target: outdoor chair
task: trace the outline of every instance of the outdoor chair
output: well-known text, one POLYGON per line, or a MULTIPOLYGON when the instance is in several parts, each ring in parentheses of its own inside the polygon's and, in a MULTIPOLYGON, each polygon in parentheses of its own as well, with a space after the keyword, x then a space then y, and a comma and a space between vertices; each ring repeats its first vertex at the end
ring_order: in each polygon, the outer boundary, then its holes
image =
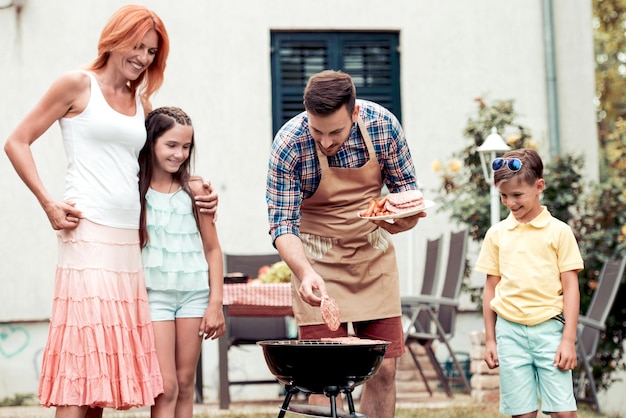
POLYGON ((422 311, 428 315, 428 322, 414 321, 405 328, 405 344, 415 363, 418 364, 418 357, 411 345, 416 342, 424 347, 429 360, 436 373, 441 386, 449 397, 453 397, 450 381, 460 382, 467 393, 471 392, 470 386, 465 373, 458 361, 456 355, 449 342, 454 333, 461 286, 464 275, 467 251, 468 229, 450 234, 449 249, 443 286, 440 297, 426 295, 402 297, 402 304, 404 313, 412 313, 409 317, 419 319, 422 311), (439 341, 446 347, 458 377, 449 377, 445 375, 442 367, 435 355, 434 345, 435 341, 439 341))
MULTIPOLYGON (((427 240, 426 245, 425 261, 422 279, 421 296, 433 296, 436 285, 437 279, 439 275, 442 243, 442 236, 433 239, 427 240)), ((405 326, 404 332, 406 336, 408 331, 417 322, 422 329, 428 328, 430 321, 430 314, 421 309, 412 309, 412 305, 403 305, 403 319, 405 326)), ((429 394, 432 396, 432 391, 422 368, 415 356, 411 356, 429 394)))
POLYGON ((597 392, 590 362, 595 357, 601 334, 605 329, 605 323, 613 304, 624 274, 626 263, 626 257, 621 259, 609 260, 604 264, 599 277, 597 286, 585 315, 579 317, 577 333, 577 351, 578 361, 581 366, 579 375, 574 378, 575 394, 579 402, 590 403, 595 409, 597 413, 602 414, 597 397, 597 392), (586 397, 587 389, 590 394, 586 397))
MULTIPOLYGON (((289 332, 284 316, 265 316, 261 317, 243 316, 228 316, 228 307, 225 305, 226 332, 219 340, 220 351, 219 356, 219 385, 220 407, 226 410, 230 402, 230 385, 264 384, 277 384, 277 379, 237 380, 229 379, 228 355, 229 349, 234 346, 253 345, 262 340, 280 340, 289 338, 289 332)), ((257 255, 246 255, 224 254, 225 268, 227 273, 239 272, 252 278, 257 276, 260 266, 271 265, 281 260, 278 253, 257 255)))
MULTIPOLYGON (((229 346, 233 346, 245 344, 256 344, 258 341, 266 339, 283 339, 287 338, 287 328, 284 317, 257 317, 235 316, 227 316, 226 335, 229 346)), ((270 266, 275 263, 282 260, 277 253, 275 254, 251 255, 239 255, 225 254, 225 267, 228 273, 234 272, 243 273, 251 278, 255 278, 260 267, 266 265, 270 266)), ((232 381, 231 384, 237 384, 232 381)))
POLYGON ((427 240, 426 247, 426 252, 424 268, 421 291, 420 295, 433 295, 440 269, 440 265, 442 241, 442 236, 440 236, 431 240, 427 240))
MULTIPOLYGON (((284 317, 267 316, 263 317, 228 316, 228 307, 224 305, 224 312, 226 323, 226 333, 218 340, 219 352, 219 400, 221 409, 228 409, 230 402, 230 385, 278 383, 276 379, 268 380, 229 380, 228 352, 231 347, 247 344, 252 345, 261 340, 268 339, 288 339, 288 330, 284 317)), ((271 265, 281 260, 278 253, 257 255, 244 255, 224 254, 224 264, 226 273, 238 272, 253 278, 257 276, 260 266, 271 265)), ((203 389, 202 353, 196 369, 195 393, 195 403, 202 403, 203 399, 202 393, 203 389)))

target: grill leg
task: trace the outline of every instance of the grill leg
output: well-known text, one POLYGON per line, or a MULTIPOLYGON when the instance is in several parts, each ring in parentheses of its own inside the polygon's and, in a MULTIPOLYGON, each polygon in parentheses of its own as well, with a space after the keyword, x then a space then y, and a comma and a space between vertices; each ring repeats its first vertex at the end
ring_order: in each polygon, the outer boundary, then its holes
POLYGON ((330 410, 332 418, 337 418, 336 400, 336 396, 340 393, 340 391, 339 387, 335 386, 329 386, 324 389, 324 393, 330 400, 330 410))
POLYGON ((290 385, 286 385, 285 388, 287 392, 287 394, 280 409, 278 416, 278 418, 282 418, 285 416, 287 409, 288 411, 288 406, 293 395, 299 392, 299 390, 295 387, 290 385))
POLYGON ((352 389, 346 389, 345 392, 349 410, 351 418, 352 416, 356 417, 356 414, 353 400, 352 395, 352 389))
POLYGON ((335 396, 334 394, 330 396, 330 402, 331 414, 332 418, 337 418, 336 401, 336 394, 335 396))

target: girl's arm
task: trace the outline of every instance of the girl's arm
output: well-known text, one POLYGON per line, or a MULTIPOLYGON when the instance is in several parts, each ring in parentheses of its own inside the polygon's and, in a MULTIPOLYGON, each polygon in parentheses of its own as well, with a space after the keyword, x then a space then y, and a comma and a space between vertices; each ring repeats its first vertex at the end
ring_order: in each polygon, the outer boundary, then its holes
MULTIPOLYGON (((209 268, 209 279, 210 294, 208 307, 202 320, 200 326, 199 334, 204 335, 205 339, 216 339, 225 333, 225 321, 223 313, 223 256, 216 229, 216 225, 209 216, 199 215, 198 220, 199 229, 202 240, 204 252, 209 268)), ((194 177, 190 180, 189 185, 194 196, 205 193, 202 179, 194 177)))
POLYGON ((89 77, 85 74, 78 72, 66 73, 57 79, 39 101, 21 121, 7 139, 4 148, 7 155, 18 175, 35 196, 46 213, 52 226, 56 230, 75 227, 81 215, 80 211, 76 210, 70 202, 58 202, 51 197, 44 186, 38 173, 30 146, 52 126, 54 122, 66 116, 75 116, 83 111, 89 98, 89 77))
POLYGON ((578 276, 576 270, 570 270, 560 274, 563 292, 563 302, 564 304, 563 313, 565 320, 561 342, 557 351, 554 362, 555 366, 562 370, 570 370, 575 368, 577 364, 577 355, 575 345, 576 343, 578 318, 580 307, 580 297, 578 280, 578 276))

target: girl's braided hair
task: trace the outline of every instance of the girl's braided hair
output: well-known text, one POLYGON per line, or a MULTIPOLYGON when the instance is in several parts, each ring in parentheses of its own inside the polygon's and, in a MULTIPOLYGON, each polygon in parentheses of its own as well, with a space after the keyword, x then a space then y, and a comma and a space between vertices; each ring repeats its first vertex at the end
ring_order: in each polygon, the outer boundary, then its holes
POLYGON ((147 127, 151 119, 157 117, 157 115, 163 115, 169 117, 179 124, 189 126, 193 126, 190 117, 181 109, 177 107, 161 107, 156 109, 155 109, 148 114, 146 121, 146 125, 147 127))

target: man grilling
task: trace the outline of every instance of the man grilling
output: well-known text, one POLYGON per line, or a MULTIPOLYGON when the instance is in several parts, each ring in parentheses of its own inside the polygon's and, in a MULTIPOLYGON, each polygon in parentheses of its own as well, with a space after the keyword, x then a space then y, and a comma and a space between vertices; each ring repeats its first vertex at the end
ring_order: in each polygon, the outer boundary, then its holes
MULTIPOLYGON (((394 418, 396 397, 395 382, 396 360, 404 351, 397 262, 390 234, 406 231, 414 227, 424 212, 389 223, 385 221, 370 221, 356 216, 374 199, 380 198, 384 183, 392 194, 418 189, 413 162, 402 128, 392 113, 376 103, 356 99, 356 90, 350 75, 337 71, 324 71, 310 77, 304 92, 304 111, 286 123, 277 133, 271 149, 266 195, 271 238, 282 258, 292 270, 293 306, 301 340, 347 336, 350 322, 357 337, 390 341, 381 367, 376 375, 364 384, 360 410, 369 417, 394 418), (324 324, 319 308, 322 298, 328 295, 339 304, 341 326, 333 332, 324 324)), ((328 404, 326 397, 319 394, 310 396, 310 403, 328 404)))

